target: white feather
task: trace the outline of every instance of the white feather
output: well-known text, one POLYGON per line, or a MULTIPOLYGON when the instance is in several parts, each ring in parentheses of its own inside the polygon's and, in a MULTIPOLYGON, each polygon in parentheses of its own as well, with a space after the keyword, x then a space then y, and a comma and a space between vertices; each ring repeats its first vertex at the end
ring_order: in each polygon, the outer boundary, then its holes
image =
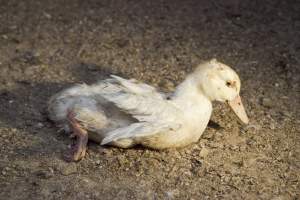
POLYGON ((114 75, 110 78, 89 86, 85 85, 79 85, 63 91, 59 93, 50 99, 48 108, 52 121, 61 122, 66 125, 66 118, 68 110, 72 110, 76 112, 76 118, 89 130, 97 132, 100 144, 106 144, 110 143, 116 145, 123 140, 126 142, 118 145, 123 147, 127 147, 137 143, 156 148, 176 147, 183 146, 198 140, 206 127, 212 111, 212 106, 211 101, 216 100, 228 101, 239 94, 240 84, 240 80, 234 71, 229 67, 214 60, 201 65, 179 85, 169 100, 166 97, 166 95, 159 92, 153 87, 133 79, 128 80, 114 75), (226 86, 226 80, 235 81, 237 88, 231 88, 226 86), (114 105, 112 110, 110 104, 114 105), (144 137, 146 141, 142 141, 144 137))
POLYGON ((111 102, 124 111, 140 121, 142 123, 134 123, 127 127, 117 129, 107 134, 107 137, 104 138, 101 144, 105 144, 123 138, 141 137, 156 134, 156 133, 166 131, 167 128, 174 129, 179 128, 179 122, 182 122, 181 115, 182 117, 182 112, 170 102, 165 99, 161 94, 156 91, 156 89, 146 84, 138 83, 134 79, 127 80, 117 76, 112 76, 113 80, 109 79, 109 80, 101 83, 106 85, 100 93, 105 99, 111 102))
POLYGON ((145 137, 153 135, 160 133, 166 133, 170 131, 177 131, 181 126, 180 124, 170 123, 162 124, 156 123, 142 122, 140 123, 134 123, 129 126, 122 128, 117 129, 108 133, 106 137, 102 140, 101 145, 104 145, 109 143, 113 141, 116 141, 120 139, 129 138, 138 138, 145 137))
POLYGON ((154 88, 145 84, 136 84, 131 80, 127 80, 113 75, 113 81, 110 79, 106 81, 100 83, 104 85, 100 91, 99 89, 99 94, 107 100, 113 103, 121 109, 130 114, 135 118, 141 121, 153 122, 161 120, 165 121, 174 122, 180 120, 178 116, 182 115, 182 111, 177 108, 172 102, 168 101, 154 88))

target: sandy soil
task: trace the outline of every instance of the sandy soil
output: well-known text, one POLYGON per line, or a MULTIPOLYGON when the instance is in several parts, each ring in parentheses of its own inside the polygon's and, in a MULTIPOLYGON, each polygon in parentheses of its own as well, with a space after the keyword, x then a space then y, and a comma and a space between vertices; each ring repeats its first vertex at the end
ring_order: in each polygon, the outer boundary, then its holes
POLYGON ((98 0, 33 1, 0 0, 0 199, 278 199, 300 199, 300 118, 299 113, 300 83, 300 1, 294 0, 239 1, 201 0, 196 1, 98 0), (199 142, 182 149, 174 149, 163 151, 154 151, 142 148, 125 150, 114 148, 102 148, 93 142, 89 143, 88 155, 79 163, 66 163, 61 156, 72 140, 58 131, 48 120, 45 112, 47 101, 51 95, 72 84, 85 82, 90 83, 103 78, 112 73, 141 80, 154 85, 165 91, 171 91, 198 63, 214 57, 237 69, 242 81, 242 96, 251 121, 249 126, 241 126, 234 116, 225 105, 215 103, 212 119, 216 124, 208 128, 199 142))

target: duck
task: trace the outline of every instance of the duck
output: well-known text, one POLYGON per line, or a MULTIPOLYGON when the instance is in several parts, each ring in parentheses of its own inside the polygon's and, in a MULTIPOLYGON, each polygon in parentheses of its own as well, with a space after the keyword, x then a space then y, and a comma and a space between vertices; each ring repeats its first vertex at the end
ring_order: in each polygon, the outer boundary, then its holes
POLYGON ((103 145, 107 145, 122 148, 129 148, 139 145, 152 149, 161 149, 183 147, 198 141, 206 128, 210 119, 212 112, 212 102, 217 101, 227 103, 242 123, 249 124, 249 119, 247 115, 240 96, 241 81, 237 73, 229 66, 215 59, 211 59, 198 65, 193 72, 186 76, 183 82, 176 87, 174 92, 169 94, 160 92, 154 87, 134 79, 126 79, 116 75, 110 75, 110 77, 90 85, 84 84, 77 84, 58 93, 51 97, 48 103, 48 111, 49 117, 58 127, 62 129, 71 136, 76 138, 67 153, 65 157, 67 161, 80 161, 86 154, 88 139, 103 145))

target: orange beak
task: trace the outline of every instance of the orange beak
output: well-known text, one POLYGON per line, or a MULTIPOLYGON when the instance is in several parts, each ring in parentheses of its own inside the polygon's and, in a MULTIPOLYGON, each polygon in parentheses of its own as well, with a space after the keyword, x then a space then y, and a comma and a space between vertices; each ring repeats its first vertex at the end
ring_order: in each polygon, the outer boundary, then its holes
POLYGON ((228 102, 229 105, 234 112, 237 116, 244 124, 248 124, 249 122, 249 121, 248 117, 246 113, 240 97, 238 94, 233 100, 229 101, 228 102))

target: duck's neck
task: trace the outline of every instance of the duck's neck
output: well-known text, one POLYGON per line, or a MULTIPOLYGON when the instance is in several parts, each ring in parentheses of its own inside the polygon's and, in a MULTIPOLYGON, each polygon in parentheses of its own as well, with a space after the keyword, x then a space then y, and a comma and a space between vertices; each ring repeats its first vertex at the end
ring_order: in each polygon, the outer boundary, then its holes
POLYGON ((192 111, 193 112, 190 114, 207 115, 210 117, 212 109, 212 104, 210 100, 200 91, 192 77, 189 77, 179 85, 177 87, 171 99, 177 106, 181 107, 181 109, 192 111))

